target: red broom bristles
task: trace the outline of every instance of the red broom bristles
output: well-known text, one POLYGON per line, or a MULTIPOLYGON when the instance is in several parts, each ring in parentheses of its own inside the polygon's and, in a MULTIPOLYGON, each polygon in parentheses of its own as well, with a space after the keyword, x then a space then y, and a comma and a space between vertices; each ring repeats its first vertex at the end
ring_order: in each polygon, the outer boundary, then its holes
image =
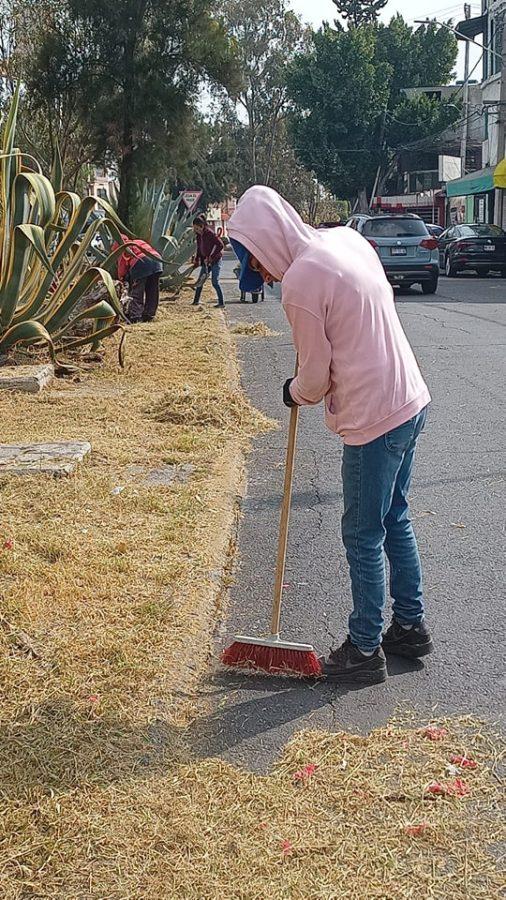
POLYGON ((321 665, 315 652, 306 650, 297 650, 245 643, 236 641, 221 653, 221 660, 224 665, 229 667, 263 671, 270 674, 291 675, 297 675, 303 677, 317 677, 322 675, 321 665))

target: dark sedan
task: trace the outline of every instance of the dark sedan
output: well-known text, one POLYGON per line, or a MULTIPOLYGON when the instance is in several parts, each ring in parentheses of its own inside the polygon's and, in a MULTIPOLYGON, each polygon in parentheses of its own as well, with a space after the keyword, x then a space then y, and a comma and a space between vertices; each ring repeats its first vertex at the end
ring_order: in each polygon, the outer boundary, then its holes
POLYGON ((506 234, 499 226, 480 224, 463 224, 453 226, 445 231, 438 239, 440 267, 448 277, 454 277, 460 272, 466 270, 473 270, 482 275, 486 275, 491 271, 500 272, 502 276, 506 278, 506 234))

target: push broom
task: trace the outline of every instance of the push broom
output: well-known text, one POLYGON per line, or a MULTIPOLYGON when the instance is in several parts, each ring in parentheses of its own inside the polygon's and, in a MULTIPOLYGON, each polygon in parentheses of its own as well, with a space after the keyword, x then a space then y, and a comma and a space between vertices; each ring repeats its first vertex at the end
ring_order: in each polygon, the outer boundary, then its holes
MULTIPOLYGON (((288 533, 299 411, 299 406, 293 406, 291 410, 285 470, 284 487, 279 533, 273 605, 271 614, 270 635, 264 638, 259 638, 248 636, 236 636, 234 642, 222 652, 221 659, 222 663, 229 667, 264 671, 271 674, 296 675, 303 677, 317 676, 321 675, 321 666, 314 649, 311 645, 288 642, 280 639, 280 627, 288 533)), ((297 376, 298 364, 294 372, 297 376)))

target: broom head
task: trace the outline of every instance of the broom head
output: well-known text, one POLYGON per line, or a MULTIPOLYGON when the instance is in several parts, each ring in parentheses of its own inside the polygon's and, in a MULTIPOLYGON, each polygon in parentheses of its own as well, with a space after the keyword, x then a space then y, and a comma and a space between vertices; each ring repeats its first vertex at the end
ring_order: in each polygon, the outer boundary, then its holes
POLYGON ((227 667, 257 671, 261 671, 271 674, 304 677, 322 677, 322 671, 320 662, 312 646, 281 641, 276 637, 266 639, 238 636, 231 645, 221 653, 221 662, 227 667))

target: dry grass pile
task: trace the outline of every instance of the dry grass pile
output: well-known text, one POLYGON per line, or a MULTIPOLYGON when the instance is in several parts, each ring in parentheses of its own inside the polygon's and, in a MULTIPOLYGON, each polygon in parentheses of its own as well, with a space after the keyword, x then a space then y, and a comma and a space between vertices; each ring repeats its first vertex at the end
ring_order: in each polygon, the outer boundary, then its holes
POLYGON ((231 330, 233 334, 244 336, 264 337, 275 336, 277 332, 273 332, 266 323, 260 321, 252 323, 244 322, 238 323, 232 326, 231 330))
POLYGON ((392 726, 364 738, 344 733, 307 732, 296 735, 273 774, 265 777, 243 772, 216 759, 187 764, 177 763, 169 748, 154 764, 146 747, 135 765, 130 749, 124 762, 120 757, 121 741, 116 724, 105 718, 88 724, 84 747, 64 743, 60 758, 44 759, 45 736, 59 721, 33 721, 23 726, 32 734, 31 754, 21 755, 11 774, 12 801, 2 817, 7 835, 0 845, 0 881, 4 900, 32 897, 98 900, 265 900, 403 900, 409 898, 492 900, 503 896, 505 828, 498 739, 470 720, 445 723, 443 729, 413 730, 392 726), (108 753, 89 763, 89 750, 108 734, 108 753), (26 763, 32 778, 37 759, 41 767, 35 784, 23 770, 26 763))
POLYGON ((153 408, 152 413, 158 421, 180 426, 218 430, 226 434, 248 436, 276 426, 274 422, 270 422, 260 413, 253 408, 241 390, 232 391, 225 387, 221 390, 211 392, 186 386, 182 391, 173 389, 165 393, 159 403, 153 408))

